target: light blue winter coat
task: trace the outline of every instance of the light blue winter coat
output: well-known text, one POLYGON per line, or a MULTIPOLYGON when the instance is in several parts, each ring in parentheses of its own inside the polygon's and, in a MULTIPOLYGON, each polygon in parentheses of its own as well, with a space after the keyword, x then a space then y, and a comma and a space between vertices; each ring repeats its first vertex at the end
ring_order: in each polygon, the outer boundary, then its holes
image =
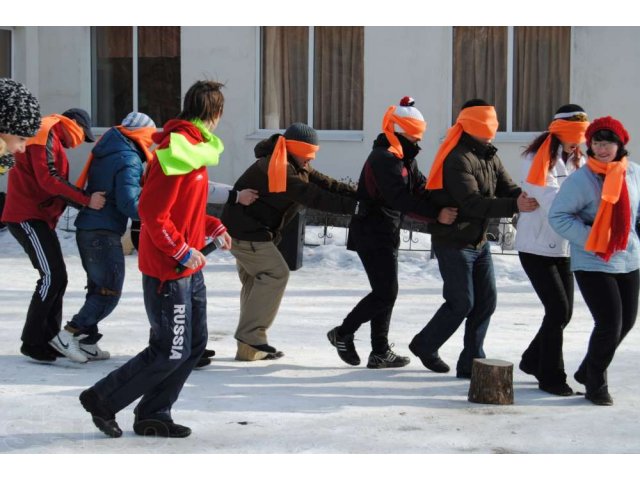
POLYGON ((640 167, 629 160, 626 177, 632 215, 630 232, 626 251, 616 252, 607 263, 593 252, 586 252, 584 248, 601 201, 601 195, 603 184, 603 177, 593 172, 586 164, 565 180, 554 200, 549 212, 549 223, 554 230, 570 242, 571 258, 571 267, 573 271, 597 271, 611 273, 627 273, 640 268, 640 243, 635 228, 638 211, 640 207, 640 167))

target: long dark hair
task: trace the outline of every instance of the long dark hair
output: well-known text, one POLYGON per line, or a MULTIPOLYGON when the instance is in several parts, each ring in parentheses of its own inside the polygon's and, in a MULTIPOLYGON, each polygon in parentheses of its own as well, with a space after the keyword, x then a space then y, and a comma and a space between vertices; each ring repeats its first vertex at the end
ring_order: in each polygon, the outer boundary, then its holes
MULTIPOLYGON (((552 134, 547 130, 534 139, 524 150, 523 155, 531 154, 535 155, 549 135, 551 135, 551 140, 549 150, 551 160, 549 168, 554 168, 557 161, 557 152, 562 143, 560 139, 556 135, 552 134)), ((574 104, 568 104, 561 107, 557 110, 556 115, 571 112, 577 112, 573 116, 562 119, 569 121, 587 121, 587 116, 582 107, 574 104)), ((580 158, 583 154, 579 146, 566 159, 573 164, 575 168, 579 167, 580 158)), ((563 150, 563 155, 566 153, 563 150)))

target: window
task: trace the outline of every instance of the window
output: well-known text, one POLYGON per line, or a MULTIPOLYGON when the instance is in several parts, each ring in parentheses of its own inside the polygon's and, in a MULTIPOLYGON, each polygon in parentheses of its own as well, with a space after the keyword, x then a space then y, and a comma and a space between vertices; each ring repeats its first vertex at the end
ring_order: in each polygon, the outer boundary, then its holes
POLYGON ((0 29, 0 78, 12 78, 12 30, 0 29))
POLYGON ((571 27, 453 27, 453 92, 452 115, 455 119, 465 101, 474 98, 482 98, 496 107, 501 132, 521 132, 544 131, 557 108, 562 104, 569 103, 570 91, 570 61, 571 27))
POLYGON ((180 73, 180 27, 92 27, 92 102, 94 121, 97 126, 108 127, 118 124, 130 112, 135 110, 148 114, 159 127, 166 121, 176 116, 181 110, 180 94, 181 90, 180 73))
POLYGON ((261 27, 260 109, 259 129, 284 129, 294 122, 306 123, 319 130, 363 130, 364 36, 364 27, 261 27))

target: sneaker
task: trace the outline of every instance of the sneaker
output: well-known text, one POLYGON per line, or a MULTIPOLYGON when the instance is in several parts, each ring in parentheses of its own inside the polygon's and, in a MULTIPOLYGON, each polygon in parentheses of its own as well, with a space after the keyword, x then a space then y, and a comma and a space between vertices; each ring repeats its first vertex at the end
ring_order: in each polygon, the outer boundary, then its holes
POLYGON ((548 393, 559 396, 572 396, 574 393, 573 389, 569 386, 566 382, 557 384, 546 384, 541 382, 539 385, 539 389, 548 393))
POLYGON ((419 358, 424 366, 428 369, 434 372, 439 373, 446 373, 450 371, 450 368, 438 355, 434 356, 427 356, 420 353, 417 347, 413 340, 409 345, 409 349, 413 354, 419 358))
POLYGON ((143 420, 136 420, 133 425, 134 432, 138 435, 147 436, 178 438, 188 437, 191 433, 191 428, 177 424, 172 421, 168 421, 156 419, 145 419, 143 420))
POLYGON ((359 365, 361 361, 358 355, 353 342, 354 338, 353 334, 342 336, 338 334, 338 327, 336 327, 328 332, 327 335, 328 339, 333 346, 336 347, 339 357, 346 363, 354 366, 359 365))
POLYGON ((110 352, 101 350, 97 344, 86 344, 81 341, 79 343, 79 347, 82 353, 86 356, 89 361, 106 360, 110 358, 110 352))
POLYGON ((202 357, 206 358, 210 358, 215 356, 216 352, 213 350, 209 349, 205 349, 203 355, 202 353, 202 357))
POLYGON ((195 369, 202 368, 212 363, 211 358, 206 357, 202 356, 198 361, 194 367, 195 369))
POLYGON ((41 362, 51 363, 56 361, 57 356, 50 351, 49 344, 45 347, 35 345, 31 345, 23 343, 20 349, 20 351, 23 355, 27 356, 36 361, 41 362))
POLYGON ((78 337, 74 337, 72 333, 64 329, 63 329, 48 343, 59 352, 63 354, 72 361, 80 363, 84 363, 88 362, 88 358, 80 349, 78 337))
POLYGON ((101 431, 112 438, 117 438, 122 435, 122 431, 117 423, 115 419, 115 413, 109 410, 100 399, 93 388, 89 388, 81 393, 79 397, 81 403, 84 409, 91 414, 94 425, 101 431))
POLYGON ((585 394, 585 398, 590 401, 596 405, 603 406, 609 406, 613 405, 613 400, 608 391, 608 387, 604 386, 594 392, 587 391, 585 394))
POLYGON ((407 357, 399 356, 392 351, 390 346, 384 354, 376 354, 372 351, 368 359, 367 368, 377 369, 382 368, 397 368, 406 366, 410 363, 410 359, 407 357))

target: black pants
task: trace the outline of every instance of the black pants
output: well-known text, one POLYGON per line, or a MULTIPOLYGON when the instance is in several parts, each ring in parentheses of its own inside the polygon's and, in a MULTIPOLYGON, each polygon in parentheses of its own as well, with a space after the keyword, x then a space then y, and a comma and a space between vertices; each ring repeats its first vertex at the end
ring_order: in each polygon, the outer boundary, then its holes
POLYGON ((373 353, 385 353, 389 347, 388 336, 391 316, 398 293, 398 244, 395 240, 387 241, 382 240, 378 241, 367 234, 365 228, 352 223, 352 229, 350 233, 370 283, 372 291, 361 300, 346 317, 337 332, 341 335, 354 334, 363 323, 371 321, 371 342, 373 353))
POLYGON ((579 369, 586 379, 586 387, 588 392, 593 392, 603 387, 607 387, 606 371, 614 356, 616 349, 634 325, 637 316, 640 281, 639 269, 628 273, 613 274, 601 272, 581 271, 576 271, 575 276, 582 295, 593 317, 595 325, 590 338, 587 353, 579 369))
POLYGON ((544 307, 544 316, 539 330, 522 356, 522 362, 527 370, 533 372, 541 384, 552 385, 562 384, 566 382, 563 357, 563 331, 570 321, 572 315, 574 296, 574 282, 570 267, 570 259, 565 257, 550 257, 520 252, 519 257, 524 270, 544 307))
POLYGON ((143 396, 134 411, 138 420, 152 418, 168 421, 172 419, 171 410, 181 391, 186 380, 204 351, 208 339, 206 316, 206 289, 202 271, 198 271, 191 276, 163 282, 155 278, 142 274, 143 289, 146 312, 151 326, 149 344, 144 350, 94 385, 97 394, 113 412, 117 413, 138 398, 143 396))
POLYGON ((67 284, 67 273, 59 241, 55 230, 50 229, 46 222, 37 220, 30 220, 20 223, 8 223, 10 233, 15 237, 29 257, 34 268, 38 270, 40 277, 38 281, 29 306, 25 323, 21 338, 23 343, 34 346, 46 347, 48 342, 59 332, 62 318, 62 303, 67 284))

